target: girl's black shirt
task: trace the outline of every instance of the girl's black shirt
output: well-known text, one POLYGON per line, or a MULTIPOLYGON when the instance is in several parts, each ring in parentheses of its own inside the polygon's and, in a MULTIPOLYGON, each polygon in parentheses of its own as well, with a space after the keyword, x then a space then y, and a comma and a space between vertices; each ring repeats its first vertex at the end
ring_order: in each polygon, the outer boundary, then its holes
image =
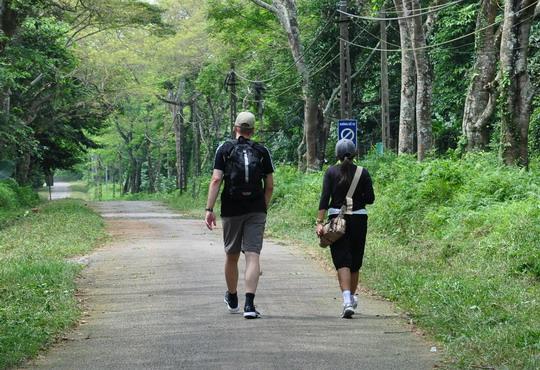
MULTIPOLYGON (((327 210, 330 208, 340 208, 345 204, 345 200, 350 184, 351 183, 340 184, 341 175, 340 170, 340 165, 335 165, 328 168, 324 176, 322 191, 319 206, 319 210, 327 210)), ((371 178, 366 168, 363 168, 360 179, 353 195, 353 211, 365 208, 366 204, 373 204, 375 197, 371 178)), ((353 164, 350 169, 350 178, 352 179, 357 168, 357 166, 353 164)))

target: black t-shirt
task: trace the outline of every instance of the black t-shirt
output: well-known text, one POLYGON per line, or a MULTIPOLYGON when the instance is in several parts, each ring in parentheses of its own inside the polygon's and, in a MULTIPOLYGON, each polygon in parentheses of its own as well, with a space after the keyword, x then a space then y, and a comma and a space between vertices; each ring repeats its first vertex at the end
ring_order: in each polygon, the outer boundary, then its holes
MULTIPOLYGON (((264 197, 264 193, 258 198, 251 200, 244 200, 240 201, 231 199, 228 190, 229 185, 226 176, 224 176, 225 181, 224 188, 221 194, 221 217, 232 217, 254 212, 266 212, 266 206, 264 197)), ((227 157, 234 144, 230 140, 217 147, 214 163, 214 169, 225 171, 227 157)), ((253 142, 253 145, 255 149, 259 150, 262 155, 262 172, 265 176, 274 172, 274 169, 270 154, 267 148, 261 144, 253 142)), ((245 139, 243 136, 238 139, 239 143, 244 140, 249 143, 249 139, 245 139)))
MULTIPOLYGON (((340 170, 340 165, 336 165, 328 168, 324 176, 322 193, 320 199, 319 210, 327 210, 330 208, 340 208, 345 204, 345 200, 350 184, 340 184, 341 175, 340 170)), ((366 204, 372 204, 375 199, 371 178, 366 168, 363 168, 361 176, 352 198, 353 198, 353 210, 364 209, 366 204)), ((350 178, 352 179, 356 170, 357 166, 353 165, 350 170, 350 178)))

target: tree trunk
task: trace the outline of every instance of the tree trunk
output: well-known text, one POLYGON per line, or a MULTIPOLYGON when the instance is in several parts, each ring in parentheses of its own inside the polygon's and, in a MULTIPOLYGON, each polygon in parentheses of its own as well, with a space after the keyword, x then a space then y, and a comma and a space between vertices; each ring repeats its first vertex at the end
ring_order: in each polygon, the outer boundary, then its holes
POLYGON ((196 177, 200 176, 201 167, 200 152, 200 138, 199 123, 197 117, 197 108, 196 103, 194 100, 191 104, 191 120, 193 135, 193 172, 196 177))
POLYGON ((323 111, 322 107, 319 107, 318 112, 318 129, 320 133, 318 139, 318 160, 321 166, 324 164, 326 156, 326 150, 329 134, 331 124, 331 120, 326 118, 323 111))
MULTIPOLYGON (((317 125, 317 100, 311 94, 311 81, 304 57, 303 48, 300 38, 300 32, 297 17, 296 0, 272 0, 272 5, 262 0, 252 0, 252 2, 266 9, 274 14, 278 19, 283 28, 287 34, 289 46, 298 72, 302 79, 302 89, 304 104, 304 137, 306 145, 306 153, 305 157, 307 170, 319 170, 319 165, 317 158, 317 142, 318 138, 317 125)), ((303 159, 304 155, 299 155, 299 160, 303 159)), ((299 168, 303 167, 299 162, 299 168)))
POLYGON ((487 126, 496 106, 497 95, 494 86, 497 64, 496 46, 495 27, 493 26, 486 28, 484 27, 494 24, 497 11, 497 4, 492 0, 483 0, 478 15, 476 25, 476 30, 480 30, 476 35, 476 60, 472 72, 472 78, 465 101, 462 125, 462 130, 463 136, 466 140, 466 151, 482 150, 486 147, 489 141, 489 137, 487 126))
POLYGON ((501 119, 501 136, 502 143, 501 153, 505 164, 517 164, 523 166, 528 166, 528 134, 533 92, 527 68, 527 60, 529 48, 529 38, 534 9, 537 0, 506 0, 505 5, 500 52, 501 84, 501 94, 503 105, 501 119))
POLYGON ((305 101, 305 107, 304 112, 305 118, 305 122, 306 152, 307 171, 316 171, 320 170, 320 166, 317 155, 317 147, 319 132, 317 129, 319 120, 318 119, 318 115, 319 109, 317 101, 314 97, 308 95, 305 101))
POLYGON ((17 159, 15 173, 15 178, 18 184, 23 185, 29 185, 30 177, 29 179, 32 160, 30 153, 25 152, 17 159))
POLYGON ((142 162, 140 159, 136 159, 135 162, 135 172, 134 187, 132 191, 132 193, 139 193, 141 192, 142 174, 142 162))
MULTIPOLYGON (((431 112, 432 90, 432 81, 431 70, 428 56, 426 50, 426 42, 421 15, 406 19, 411 33, 411 39, 416 70, 416 116, 417 138, 417 152, 418 160, 421 161, 425 158, 426 153, 431 149, 432 143, 432 129, 431 112)), ((417 10, 421 8, 419 0, 404 0, 403 5, 405 10, 405 14, 409 16, 421 12, 417 10)))
POLYGON ((174 122, 175 141, 176 155, 176 161, 177 183, 177 189, 184 190, 184 178, 185 174, 184 169, 184 163, 183 146, 184 142, 183 127, 183 118, 182 114, 183 106, 181 105, 179 106, 175 106, 173 110, 175 115, 174 122))
MULTIPOLYGON (((380 66, 381 70, 381 85, 380 89, 381 101, 381 131, 382 141, 385 149, 391 149, 390 125, 389 110, 389 88, 388 73, 387 46, 387 42, 386 21, 380 21, 381 49, 381 62, 380 66)), ((382 19, 386 17, 386 13, 383 9, 380 13, 382 19)))
POLYGON ((146 156, 148 169, 147 168, 148 182, 148 192, 153 193, 157 192, 156 191, 156 169, 154 168, 154 164, 152 156, 152 152, 150 143, 147 144, 146 152, 146 156))
MULTIPOLYGON (((415 152, 415 116, 416 94, 416 74, 413 54, 411 48, 412 47, 409 29, 405 19, 399 19, 398 22, 400 33, 400 45, 402 50, 401 55, 401 91, 400 106, 399 127, 398 150, 399 154, 415 152)), ((403 6, 401 0, 393 0, 398 14, 403 14, 403 6)))

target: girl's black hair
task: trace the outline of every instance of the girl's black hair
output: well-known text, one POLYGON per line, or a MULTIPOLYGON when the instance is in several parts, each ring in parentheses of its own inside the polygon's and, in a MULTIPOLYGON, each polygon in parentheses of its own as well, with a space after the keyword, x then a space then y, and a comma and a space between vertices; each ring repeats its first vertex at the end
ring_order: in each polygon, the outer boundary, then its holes
POLYGON ((352 169, 354 165, 352 159, 348 157, 350 156, 346 156, 341 160, 340 169, 340 178, 339 185, 343 185, 350 186, 350 185, 352 181, 352 173, 353 173, 352 169))

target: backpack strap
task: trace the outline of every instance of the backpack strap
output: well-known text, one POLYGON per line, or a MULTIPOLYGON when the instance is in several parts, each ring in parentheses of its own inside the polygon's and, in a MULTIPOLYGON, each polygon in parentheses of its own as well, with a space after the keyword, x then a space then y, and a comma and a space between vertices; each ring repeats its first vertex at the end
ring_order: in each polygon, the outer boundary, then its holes
POLYGON ((235 146, 237 145, 238 141, 235 139, 231 139, 226 141, 221 145, 225 146, 225 150, 223 154, 223 158, 225 162, 229 159, 235 146))
POLYGON ((346 195, 346 205, 342 205, 341 212, 344 214, 352 214, 353 208, 353 201, 352 197, 355 191, 359 181, 360 180, 363 169, 363 167, 359 166, 358 165, 353 178, 353 179, 346 195))

